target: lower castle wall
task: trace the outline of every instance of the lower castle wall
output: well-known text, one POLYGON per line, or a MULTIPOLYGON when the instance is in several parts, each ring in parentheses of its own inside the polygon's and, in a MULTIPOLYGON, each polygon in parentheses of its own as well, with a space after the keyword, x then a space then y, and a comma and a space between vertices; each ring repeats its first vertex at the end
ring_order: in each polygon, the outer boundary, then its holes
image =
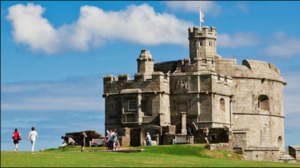
POLYGON ((250 160, 265 161, 278 161, 279 155, 279 150, 265 149, 262 148, 258 150, 245 150, 243 154, 243 155, 246 160, 250 160))
POLYGON ((226 143, 219 143, 217 144, 212 144, 208 145, 208 149, 211 150, 231 150, 231 148, 230 144, 226 143))
MULTIPOLYGON (((242 137, 244 141, 237 141, 236 140, 237 144, 242 145, 244 150, 250 146, 257 147, 263 146, 266 147, 279 147, 283 152, 284 148, 284 129, 283 125, 284 119, 280 117, 268 116, 260 115, 256 114, 254 115, 234 115, 234 125, 235 125, 234 129, 244 129, 248 130, 244 132, 245 136, 242 137), (248 122, 250 121, 256 121, 254 122, 248 122)), ((234 135, 238 138, 239 138, 238 134, 234 135)), ((236 145, 235 143, 234 146, 236 145)))

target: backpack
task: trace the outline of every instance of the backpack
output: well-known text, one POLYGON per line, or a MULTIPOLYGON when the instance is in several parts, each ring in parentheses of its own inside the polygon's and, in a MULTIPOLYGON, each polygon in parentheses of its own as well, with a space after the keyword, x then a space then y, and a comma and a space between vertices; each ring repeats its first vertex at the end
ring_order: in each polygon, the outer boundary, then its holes
POLYGON ((21 140, 20 133, 18 132, 14 132, 13 135, 12 139, 15 140, 21 140))

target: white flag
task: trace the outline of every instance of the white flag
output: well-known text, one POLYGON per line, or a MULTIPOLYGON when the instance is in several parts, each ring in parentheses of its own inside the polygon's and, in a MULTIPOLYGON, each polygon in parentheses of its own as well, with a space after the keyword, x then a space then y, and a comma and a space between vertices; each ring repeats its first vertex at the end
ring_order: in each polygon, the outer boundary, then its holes
POLYGON ((203 24, 204 20, 204 14, 201 10, 200 8, 200 22, 202 22, 203 24))

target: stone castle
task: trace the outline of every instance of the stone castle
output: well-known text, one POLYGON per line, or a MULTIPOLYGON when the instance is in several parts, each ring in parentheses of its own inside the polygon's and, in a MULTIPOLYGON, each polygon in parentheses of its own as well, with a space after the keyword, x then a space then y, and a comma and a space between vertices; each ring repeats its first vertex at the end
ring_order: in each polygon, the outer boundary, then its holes
POLYGON ((225 59, 216 53, 217 41, 217 28, 205 26, 201 28, 193 27, 188 29, 189 49, 189 57, 173 61, 155 63, 149 50, 142 50, 137 60, 137 71, 134 75, 134 79, 130 79, 128 74, 121 74, 117 77, 107 74, 103 79, 104 84, 105 112, 105 129, 116 129, 118 134, 122 136, 122 144, 134 146, 145 145, 144 137, 148 131, 151 135, 153 143, 159 145, 177 143, 205 143, 203 127, 208 126, 209 130, 208 138, 211 144, 222 144, 232 150, 240 150, 247 160, 278 160, 281 152, 285 150, 284 137, 283 87, 287 84, 283 79, 279 70, 274 64, 253 60, 244 60, 241 65, 237 65, 237 59, 225 59))

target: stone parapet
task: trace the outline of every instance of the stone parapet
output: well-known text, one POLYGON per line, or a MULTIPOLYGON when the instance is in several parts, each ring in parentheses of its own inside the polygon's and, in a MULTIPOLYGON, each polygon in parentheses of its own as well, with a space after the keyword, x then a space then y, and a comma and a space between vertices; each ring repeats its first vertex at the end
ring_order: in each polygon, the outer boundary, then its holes
POLYGON ((229 143, 220 143, 216 144, 210 144, 206 146, 207 149, 212 150, 231 150, 231 147, 229 143))

